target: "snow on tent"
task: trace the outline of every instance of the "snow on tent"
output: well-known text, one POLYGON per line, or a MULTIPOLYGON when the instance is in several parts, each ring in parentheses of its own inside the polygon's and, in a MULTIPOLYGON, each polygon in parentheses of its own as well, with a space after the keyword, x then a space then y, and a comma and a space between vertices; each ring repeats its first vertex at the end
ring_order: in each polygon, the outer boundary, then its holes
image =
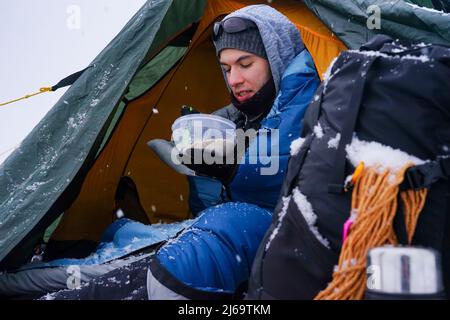
POLYGON ((358 47, 376 33, 385 33, 399 38, 417 41, 450 44, 449 15, 433 9, 448 10, 443 1, 417 0, 413 3, 360 0, 345 1, 317 0, 296 1, 292 0, 262 1, 222 0, 149 0, 102 52, 94 60, 48 113, 0 167, 0 253, 1 269, 11 269, 27 261, 32 254, 33 247, 42 237, 47 228, 62 216, 49 241, 98 240, 101 233, 113 220, 114 195, 121 176, 132 178, 138 189, 142 205, 151 221, 178 221, 191 217, 186 200, 188 188, 186 178, 166 166, 146 145, 147 140, 157 138, 170 139, 170 127, 184 104, 194 106, 202 112, 211 112, 229 103, 229 98, 211 40, 212 24, 225 15, 246 5, 258 3, 268 3, 289 17, 300 30, 306 46, 312 55, 320 75, 324 73, 330 63, 342 50, 358 47), (378 3, 382 15, 381 30, 369 30, 366 26, 368 7, 378 3))

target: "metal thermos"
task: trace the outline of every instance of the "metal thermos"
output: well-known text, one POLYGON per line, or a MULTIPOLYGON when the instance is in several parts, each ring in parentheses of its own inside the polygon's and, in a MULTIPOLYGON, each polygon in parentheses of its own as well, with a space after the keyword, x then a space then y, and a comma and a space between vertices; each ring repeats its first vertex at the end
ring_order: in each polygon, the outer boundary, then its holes
POLYGON ((367 280, 366 299, 428 299, 445 299, 445 294, 442 278, 441 263, 440 253, 432 249, 403 246, 405 247, 384 246, 371 249, 368 254, 367 265, 367 280))

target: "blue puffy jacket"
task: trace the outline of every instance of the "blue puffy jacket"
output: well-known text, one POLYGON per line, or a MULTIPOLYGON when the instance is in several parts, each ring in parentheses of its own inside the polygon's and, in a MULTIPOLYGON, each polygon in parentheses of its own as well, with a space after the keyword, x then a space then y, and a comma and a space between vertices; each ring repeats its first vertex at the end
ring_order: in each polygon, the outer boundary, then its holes
POLYGON ((312 58, 307 50, 303 50, 291 63, 283 74, 280 86, 280 92, 269 113, 262 121, 258 136, 251 144, 245 155, 245 159, 239 167, 230 187, 232 201, 238 201, 256 204, 271 211, 275 208, 280 192, 290 154, 290 148, 291 142, 299 137, 304 114, 320 82, 316 72, 312 58), (264 140, 268 137, 268 157, 258 154, 258 147, 264 140), (274 128, 278 133, 278 138, 272 139, 274 128), (257 161, 256 165, 249 162, 252 157, 257 161), (278 156, 272 149, 278 150, 278 156))

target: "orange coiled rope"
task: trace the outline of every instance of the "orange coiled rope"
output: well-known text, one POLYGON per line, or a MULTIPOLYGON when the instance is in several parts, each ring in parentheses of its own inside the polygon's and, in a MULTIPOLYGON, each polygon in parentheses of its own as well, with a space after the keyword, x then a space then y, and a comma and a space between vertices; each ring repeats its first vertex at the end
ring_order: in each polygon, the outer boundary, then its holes
MULTIPOLYGON (((363 299, 366 285, 366 274, 365 270, 368 251, 372 248, 389 244, 394 245, 398 243, 393 227, 393 221, 397 208, 397 196, 406 171, 412 164, 408 164, 396 173, 386 170, 380 173, 378 168, 369 167, 363 169, 355 183, 352 195, 352 212, 357 216, 352 226, 351 231, 342 248, 337 269, 333 274, 332 282, 314 298, 317 300, 363 299)), ((411 242, 415 229, 418 217, 424 205, 428 189, 422 189, 418 191, 410 190, 400 193, 403 206, 406 226, 409 242, 411 242)))

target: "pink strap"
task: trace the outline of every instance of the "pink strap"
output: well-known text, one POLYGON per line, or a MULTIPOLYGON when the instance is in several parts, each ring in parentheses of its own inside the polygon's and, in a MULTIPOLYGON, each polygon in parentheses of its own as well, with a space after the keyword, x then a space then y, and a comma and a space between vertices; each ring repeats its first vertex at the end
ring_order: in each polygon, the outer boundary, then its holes
POLYGON ((346 240, 349 234, 351 226, 352 226, 354 221, 351 216, 344 224, 343 229, 343 245, 346 240))

